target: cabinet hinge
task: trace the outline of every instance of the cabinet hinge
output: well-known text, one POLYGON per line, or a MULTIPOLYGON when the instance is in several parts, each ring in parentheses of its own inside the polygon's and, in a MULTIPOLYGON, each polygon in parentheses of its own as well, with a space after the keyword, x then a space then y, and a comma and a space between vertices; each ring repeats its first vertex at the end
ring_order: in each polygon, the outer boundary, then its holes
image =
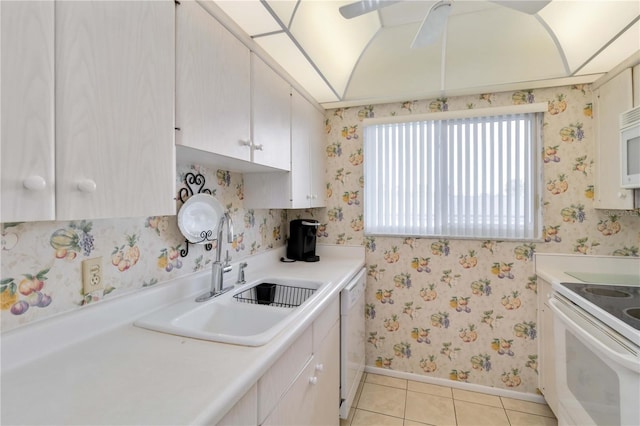
POLYGON ((176 5, 180 5, 181 4, 179 0, 174 0, 174 2, 176 5))
POLYGON ((174 130, 179 131, 182 129, 179 127, 175 127, 174 130))

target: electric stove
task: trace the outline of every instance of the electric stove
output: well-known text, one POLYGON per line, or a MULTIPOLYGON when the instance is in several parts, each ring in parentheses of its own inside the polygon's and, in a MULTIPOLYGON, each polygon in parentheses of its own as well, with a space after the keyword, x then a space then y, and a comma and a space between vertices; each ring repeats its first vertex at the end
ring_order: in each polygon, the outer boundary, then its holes
POLYGON ((586 311, 638 346, 640 346, 640 286, 617 285, 585 283, 563 282, 558 286, 554 286, 555 290, 586 311))

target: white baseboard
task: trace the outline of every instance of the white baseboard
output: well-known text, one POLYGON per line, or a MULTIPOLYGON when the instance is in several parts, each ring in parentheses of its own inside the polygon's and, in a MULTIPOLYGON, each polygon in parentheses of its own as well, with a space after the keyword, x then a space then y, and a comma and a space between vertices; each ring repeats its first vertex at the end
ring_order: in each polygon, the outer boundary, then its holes
POLYGON ((521 392, 481 385, 438 378, 420 375, 414 373, 410 373, 376 367, 366 366, 365 372, 414 381, 454 388, 464 390, 476 392, 522 400, 539 403, 546 403, 543 396, 539 395, 521 392))

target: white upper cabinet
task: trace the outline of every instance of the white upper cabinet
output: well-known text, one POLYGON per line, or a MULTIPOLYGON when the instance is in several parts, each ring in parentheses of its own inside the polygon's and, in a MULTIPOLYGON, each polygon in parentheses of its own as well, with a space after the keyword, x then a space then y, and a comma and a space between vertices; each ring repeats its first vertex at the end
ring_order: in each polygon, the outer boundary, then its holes
POLYGON ((54 117, 54 2, 2 1, 0 5, 1 55, 0 65, 1 123, 0 155, 1 163, 1 203, 0 222, 51 220, 55 219, 54 117))
POLYGON ((292 163, 291 177, 292 195, 292 203, 291 208, 310 208, 326 206, 325 193, 325 155, 323 139, 324 135, 324 115, 296 91, 292 91, 292 123, 291 128, 292 136, 291 141, 292 163))
POLYGON ((287 173, 253 173, 244 175, 245 193, 244 206, 250 208, 274 208, 297 209, 320 207, 326 207, 325 188, 325 164, 326 156, 324 152, 324 115, 294 89, 291 98, 291 171, 287 173))
POLYGON ((183 1, 176 9, 176 66, 177 70, 176 93, 176 126, 180 129, 177 134, 177 144, 183 146, 246 161, 251 161, 251 148, 243 144, 250 142, 250 100, 250 56, 249 49, 227 30, 210 14, 194 1, 183 1))
POLYGON ((88 2, 64 1, 56 2, 56 177, 56 219, 67 219, 175 214, 174 90, 175 86, 175 3, 169 0, 162 1, 88 2))
POLYGON ((163 1, 94 2, 2 2, 2 221, 65 220, 175 214, 174 77, 174 2, 163 1))
POLYGON ((595 197, 594 207, 602 209, 634 209, 633 190, 621 189, 620 172, 620 140, 619 117, 621 113, 633 107, 633 97, 632 72, 631 68, 627 68, 595 90, 594 95, 594 110, 596 137, 596 156, 595 197))
POLYGON ((290 170, 291 166, 290 148, 291 134, 291 89, 289 83, 279 76, 276 72, 257 56, 252 53, 251 58, 252 100, 252 143, 253 161, 258 164, 282 170, 290 170))

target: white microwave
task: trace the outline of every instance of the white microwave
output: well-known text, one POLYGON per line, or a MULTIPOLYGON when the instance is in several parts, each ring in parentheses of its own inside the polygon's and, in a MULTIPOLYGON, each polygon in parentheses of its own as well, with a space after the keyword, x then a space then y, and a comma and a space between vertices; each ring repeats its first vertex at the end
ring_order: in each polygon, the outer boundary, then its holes
POLYGON ((629 189, 640 188, 640 106, 621 113, 620 118, 621 149, 620 151, 621 179, 621 187, 629 189))

